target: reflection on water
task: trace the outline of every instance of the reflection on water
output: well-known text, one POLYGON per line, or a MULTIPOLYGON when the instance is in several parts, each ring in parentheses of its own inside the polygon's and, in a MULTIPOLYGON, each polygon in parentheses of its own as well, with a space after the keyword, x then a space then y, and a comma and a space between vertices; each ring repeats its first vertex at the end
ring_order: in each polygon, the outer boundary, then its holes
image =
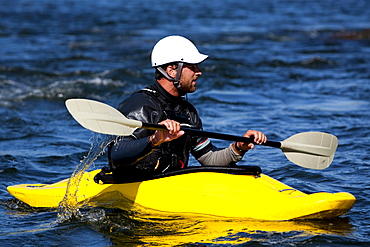
MULTIPOLYGON (((238 244, 253 241, 266 242, 267 244, 286 243, 298 241, 320 235, 334 235, 344 237, 350 235, 353 231, 353 227, 347 218, 339 218, 331 220, 309 221, 254 221, 239 219, 229 219, 214 217, 207 217, 196 215, 177 216, 154 212, 147 209, 140 208, 136 208, 135 211, 110 210, 101 211, 100 215, 106 214, 98 221, 94 220, 94 229, 105 235, 109 236, 113 243, 118 245, 130 242, 137 243, 142 243, 154 245, 169 246, 194 243, 238 244)), ((93 213, 96 214, 96 208, 93 213)))

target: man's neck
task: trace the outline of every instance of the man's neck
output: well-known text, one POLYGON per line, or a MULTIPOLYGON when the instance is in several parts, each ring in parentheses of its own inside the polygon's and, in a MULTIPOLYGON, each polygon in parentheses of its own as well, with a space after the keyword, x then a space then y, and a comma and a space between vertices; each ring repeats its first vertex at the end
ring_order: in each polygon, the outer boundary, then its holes
POLYGON ((173 84, 174 83, 164 78, 158 80, 157 81, 162 87, 165 90, 170 94, 176 97, 178 97, 182 96, 179 91, 173 84))

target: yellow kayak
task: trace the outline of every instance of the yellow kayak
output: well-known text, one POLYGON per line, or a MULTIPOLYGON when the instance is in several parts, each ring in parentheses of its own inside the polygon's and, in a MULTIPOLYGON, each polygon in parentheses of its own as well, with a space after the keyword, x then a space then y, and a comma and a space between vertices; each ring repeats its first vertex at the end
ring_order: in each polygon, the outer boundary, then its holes
MULTIPOLYGON (((209 169, 200 169, 192 168, 190 173, 185 171, 144 181, 115 184, 98 184, 94 182, 94 176, 101 171, 97 170, 84 173, 77 189, 77 203, 110 207, 123 199, 130 203, 121 206, 126 208, 139 205, 156 211, 179 214, 195 214, 255 219, 260 220, 324 219, 337 217, 349 211, 354 204, 356 199, 352 194, 345 192, 330 193, 326 192, 319 192, 311 194, 307 194, 286 185, 264 174, 245 174, 228 170, 220 172, 209 169)), ((58 207, 66 192, 68 179, 52 184, 24 184, 11 186, 7 188, 11 195, 33 207, 58 207)))

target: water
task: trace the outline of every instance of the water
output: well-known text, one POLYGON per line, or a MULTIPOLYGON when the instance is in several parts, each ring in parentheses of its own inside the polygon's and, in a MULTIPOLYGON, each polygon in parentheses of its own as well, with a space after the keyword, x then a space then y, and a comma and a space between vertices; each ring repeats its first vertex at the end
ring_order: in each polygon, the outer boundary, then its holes
MULTIPOLYGON (((169 1, 165 3, 140 0, 132 1, 40 0, 0 1, 0 109, 2 127, 0 131, 0 239, 2 244, 9 246, 110 246, 114 245, 129 246, 154 245, 217 246, 237 245, 242 246, 270 245, 277 246, 368 246, 370 242, 370 201, 368 197, 370 182, 369 142, 370 138, 370 16, 368 12, 370 2, 365 0, 289 1, 239 1, 235 0, 195 1, 169 1), (153 81, 153 71, 150 67, 150 51, 157 40, 169 34, 181 34, 193 40, 201 51, 211 56, 202 66, 203 74, 196 93, 189 95, 189 99, 198 109, 206 130, 241 135, 247 128, 258 129, 266 133, 270 140, 283 140, 296 133, 307 131, 322 131, 331 133, 339 137, 339 146, 333 164, 324 171, 309 170, 290 163, 278 150, 260 146, 249 153, 241 164, 260 165, 265 173, 302 191, 346 191, 356 195, 357 201, 352 211, 336 220, 298 223, 271 223, 267 224, 204 218, 186 218, 172 215, 157 217, 144 210, 126 211, 114 209, 80 208, 81 217, 58 222, 58 211, 32 208, 15 200, 6 191, 6 186, 23 183, 54 183, 70 176, 90 150, 92 133, 79 126, 68 113, 64 105, 66 99, 75 97, 95 99, 115 106, 124 98, 153 81)), ((100 168, 107 163, 104 153, 88 169, 100 168)), ((213 140, 219 146, 227 146, 227 141, 213 140)))

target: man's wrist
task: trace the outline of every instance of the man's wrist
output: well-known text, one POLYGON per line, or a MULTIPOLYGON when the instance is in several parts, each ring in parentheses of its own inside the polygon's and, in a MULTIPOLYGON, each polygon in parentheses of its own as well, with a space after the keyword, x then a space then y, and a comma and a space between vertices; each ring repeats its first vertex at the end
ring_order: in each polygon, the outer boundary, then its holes
POLYGON ((155 135, 151 135, 149 138, 149 143, 153 146, 151 147, 156 147, 157 145, 157 143, 155 141, 155 135))
POLYGON ((248 150, 244 150, 238 147, 238 145, 236 141, 233 146, 234 146, 234 148, 237 152, 237 153, 241 154, 245 154, 248 150))

